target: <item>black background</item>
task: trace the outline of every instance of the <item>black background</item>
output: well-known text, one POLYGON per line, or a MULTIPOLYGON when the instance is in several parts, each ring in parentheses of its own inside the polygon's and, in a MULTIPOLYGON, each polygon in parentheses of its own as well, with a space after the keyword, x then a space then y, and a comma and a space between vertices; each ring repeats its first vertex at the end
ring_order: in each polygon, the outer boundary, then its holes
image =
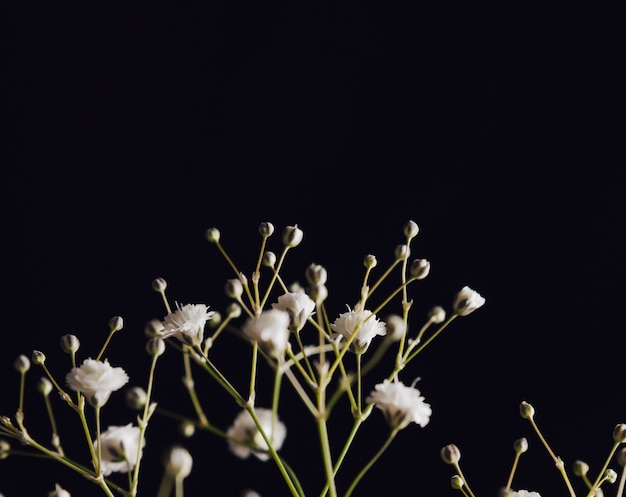
MULTIPOLYGON (((17 375, 11 366, 16 355, 43 349, 51 369, 62 378, 69 361, 58 349, 58 337, 69 332, 80 336, 84 357, 96 354, 106 335, 109 317, 123 315, 126 328, 112 340, 109 360, 126 367, 134 384, 146 381, 143 323, 164 316, 163 306, 149 285, 156 276, 167 278, 171 300, 206 303, 224 309, 223 283, 233 274, 203 234, 208 227, 219 227, 225 248, 249 274, 258 254, 257 224, 270 220, 280 230, 297 223, 306 235, 285 266, 287 279, 304 281, 304 269, 313 261, 328 268, 331 315, 357 301, 364 255, 374 253, 383 267, 390 262, 406 221, 413 218, 421 228, 412 254, 432 260, 431 276, 413 288, 415 329, 432 304, 449 308, 454 293, 467 284, 487 297, 485 308, 454 323, 405 374, 406 383, 421 376, 420 388, 434 411, 428 427, 408 426, 362 483, 358 495, 455 495, 448 482, 453 470, 439 460, 439 449, 449 442, 460 446, 464 471, 476 495, 494 495, 507 480, 515 439, 526 435, 532 448, 524 458, 513 486, 541 491, 543 495, 567 495, 564 483, 517 407, 522 399, 536 406, 538 423, 566 465, 583 458, 597 472, 610 448, 613 426, 626 420, 623 378, 624 325, 624 169, 621 54, 623 39, 611 11, 546 8, 531 10, 486 6, 411 7, 348 2, 248 4, 212 2, 182 6, 42 6, 10 11, 8 18, 7 111, 10 126, 3 179, 5 284, 0 412, 12 416, 17 403, 17 375)), ((286 495, 273 464, 234 458, 221 440, 201 432, 185 444, 196 457, 185 495, 235 496, 245 488, 256 488, 265 497, 286 495)), ((0 462, 0 489, 6 497, 47 494, 56 481, 76 495, 97 494, 96 489, 55 464, 33 461, 41 468, 19 473, 25 461, 14 456, 0 462)), ((319 494, 320 463, 312 423, 298 406, 288 402, 282 414, 289 431, 282 453, 293 465, 311 495, 319 494)), ((158 417, 149 433, 142 488, 153 496, 160 477, 160 450, 179 439, 174 424, 158 417)), ((162 406, 188 410, 185 396, 179 396, 181 372, 174 353, 167 353, 157 373, 157 399, 162 406)), ((376 411, 339 480, 341 487, 382 441, 386 426, 376 411)), ((226 429, 238 410, 215 386, 201 381, 210 419, 226 429)), ((247 360, 236 342, 226 337, 220 363, 233 375, 246 371, 247 360)), ((41 400, 32 393, 27 396, 26 419, 45 440, 41 400)), ((104 424, 126 424, 134 418, 117 397, 104 424)), ((63 433, 78 433, 70 414, 62 415, 63 433)), ((80 440, 63 441, 80 452, 80 440)), ((31 390, 39 372, 29 374, 31 390)))

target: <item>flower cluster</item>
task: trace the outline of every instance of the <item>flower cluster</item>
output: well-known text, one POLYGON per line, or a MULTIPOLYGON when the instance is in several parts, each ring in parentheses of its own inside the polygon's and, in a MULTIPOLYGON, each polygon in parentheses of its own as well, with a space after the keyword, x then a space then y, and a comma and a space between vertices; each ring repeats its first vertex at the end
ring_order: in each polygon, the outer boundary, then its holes
MULTIPOLYGON (((80 361, 81 343, 75 334, 61 337, 61 349, 72 359, 64 379, 59 381, 47 366, 47 356, 40 351, 18 357, 15 364, 23 391, 32 362, 43 370, 39 388, 44 397, 53 432, 51 445, 30 435, 22 395, 14 417, 2 416, 0 427, 0 456, 18 454, 11 439, 34 453, 64 465, 95 484, 104 496, 140 496, 140 477, 148 440, 159 439, 150 429, 154 415, 175 419, 184 438, 207 432, 224 440, 231 455, 243 461, 251 457, 274 466, 290 496, 321 495, 349 497, 360 489, 359 483, 389 448, 397 435, 412 425, 427 429, 432 415, 431 403, 417 386, 402 379, 418 355, 457 318, 467 316, 485 305, 485 298, 467 285, 450 297, 449 311, 441 304, 413 311, 412 288, 432 273, 428 259, 412 259, 410 246, 420 230, 414 221, 406 222, 387 266, 378 273, 378 259, 369 253, 363 260, 364 275, 354 292, 356 298, 339 302, 346 311, 329 317, 327 268, 313 263, 303 269, 307 287, 284 282, 283 271, 289 252, 301 244, 305 235, 297 225, 284 227, 276 253, 268 248, 276 229, 269 221, 259 224, 260 246, 254 267, 248 274, 240 269, 222 243, 221 232, 216 228, 207 229, 206 239, 218 249, 235 274, 221 288, 229 301, 223 311, 204 303, 170 304, 168 282, 162 278, 152 280, 152 289, 159 294, 164 306, 163 316, 149 321, 145 327, 148 379, 145 385, 134 384, 124 368, 106 354, 110 340, 124 328, 124 320, 117 315, 109 321, 109 332, 100 351, 80 361), (319 460, 324 478, 316 488, 305 488, 292 466, 281 454, 288 435, 296 439, 304 421, 291 419, 282 409, 286 387, 300 401, 319 440, 319 460), (165 353, 180 355, 183 386, 193 408, 193 416, 178 414, 155 394, 156 365, 165 353), (371 413, 380 411, 388 427, 387 437, 359 472, 350 474, 346 463, 354 440, 364 430, 371 413), (67 453, 61 436, 55 431, 54 411, 66 408, 78 420, 78 436, 84 437, 89 457, 67 453), (206 412, 217 407, 196 386, 197 375, 207 375, 232 402, 223 408, 233 411, 233 422, 226 427, 213 424, 206 412), (228 333, 241 340, 240 367, 245 369, 250 382, 242 389, 220 366, 226 359, 220 349, 221 338, 228 333), (129 414, 128 422, 104 427, 100 424, 112 396, 124 388, 129 414), (331 411, 344 408, 353 420, 347 439, 330 439, 331 411), (415 312, 422 312, 422 322, 415 335, 408 325, 415 312), (382 295, 383 281, 395 282, 390 292, 382 295), (383 366, 385 355, 393 356, 392 366, 383 366), (61 400, 49 397, 56 390, 61 400), (330 446, 342 448, 337 454, 330 446), (269 388, 257 388, 261 382, 269 388)), ((201 464, 200 454, 192 455, 182 443, 165 449, 158 497, 183 495, 185 479, 201 464)), ((69 497, 69 484, 56 484, 49 496, 69 497)), ((459 463, 450 446, 447 462, 459 463)), ((537 497, 533 492, 519 491, 511 495, 537 497)), ((248 496, 260 495, 250 488, 248 496)))

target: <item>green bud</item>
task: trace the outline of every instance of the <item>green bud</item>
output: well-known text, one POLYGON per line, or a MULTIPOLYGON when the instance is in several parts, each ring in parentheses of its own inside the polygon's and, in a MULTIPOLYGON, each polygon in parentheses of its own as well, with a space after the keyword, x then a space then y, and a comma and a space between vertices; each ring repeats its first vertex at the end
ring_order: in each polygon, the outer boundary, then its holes
POLYGON ((236 303, 232 302, 226 309, 227 315, 232 319, 234 319, 240 316, 242 312, 241 306, 236 303))
POLYGON ((267 251, 263 253, 262 263, 265 267, 269 267, 272 268, 275 266, 277 258, 275 253, 270 251, 267 251))
POLYGON ((235 299, 239 299, 243 293, 243 287, 242 282, 238 279, 230 279, 226 282, 224 290, 227 297, 235 299))
POLYGON ((192 437, 195 433, 196 427, 194 423, 190 421, 186 420, 183 420, 179 425, 179 432, 183 437, 188 438, 192 437))
POLYGON ((377 266, 377 260, 375 256, 371 254, 369 254, 365 256, 363 263, 366 269, 371 269, 377 266))
POLYGON ((573 464, 572 468, 575 475, 580 477, 584 476, 588 473, 589 469, 589 468, 588 464, 581 460, 576 460, 573 464))
POLYGON ((5 459, 10 456, 11 448, 9 442, 3 439, 0 439, 0 460, 5 459))
POLYGON ((458 475, 455 475, 451 477, 451 484, 452 488, 456 489, 460 489, 464 486, 464 482, 462 478, 458 475))
POLYGON ((523 437, 518 439, 514 442, 514 450, 516 454, 520 454, 526 452, 528 449, 528 442, 526 438, 523 437))
POLYGON ((145 390, 140 387, 136 386, 127 390, 126 393, 125 398, 127 406, 135 410, 140 410, 144 408, 147 401, 147 394, 145 390))
POLYGON ((404 235, 409 239, 413 238, 418 234, 419 230, 419 227, 414 221, 410 220, 403 226, 404 235))

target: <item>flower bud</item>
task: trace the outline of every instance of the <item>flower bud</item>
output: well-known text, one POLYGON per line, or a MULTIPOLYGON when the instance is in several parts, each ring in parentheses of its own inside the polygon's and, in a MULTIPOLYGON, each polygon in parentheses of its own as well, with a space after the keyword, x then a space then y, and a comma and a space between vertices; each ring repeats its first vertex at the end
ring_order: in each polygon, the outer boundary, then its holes
POLYGON ((40 351, 36 350, 35 349, 32 353, 31 359, 34 364, 41 365, 45 363, 46 357, 44 353, 40 351))
POLYGON ((415 259, 412 264, 410 269, 410 273, 412 277, 416 278, 418 280, 424 279, 429 274, 431 265, 427 259, 415 259))
POLYGON ((161 293, 164 292, 167 286, 167 281, 163 278, 159 277, 155 279, 154 279, 152 283, 152 289, 157 292, 161 293))
POLYGON ((66 334, 61 337, 59 343, 62 350, 66 353, 71 354, 77 352, 80 347, 80 342, 77 336, 70 334, 66 334))
POLYGON ((612 484, 617 480, 617 473, 613 470, 609 468, 605 470, 603 477, 607 481, 612 484))
POLYGON ((465 483, 462 478, 458 475, 454 475, 450 480, 450 484, 452 485, 452 488, 456 488, 458 490, 462 488, 465 483))
POLYGON ((535 411, 532 405, 525 401, 523 401, 520 405, 520 413, 522 417, 523 418, 527 419, 531 419, 534 417, 535 411))
POLYGON ((235 299, 239 299, 243 293, 243 287, 242 283, 239 279, 233 278, 235 279, 230 279, 226 282, 224 290, 227 297, 235 299))
POLYGON ((136 387, 129 388, 126 392, 125 398, 127 406, 135 410, 140 410, 144 408, 147 401, 148 400, 146 391, 142 388, 138 386, 134 386, 136 387))
POLYGON ((222 318, 221 314, 217 311, 213 311, 213 313, 209 319, 207 321, 207 325, 213 329, 218 327, 221 323, 222 322, 222 318))
POLYGON ((404 319, 400 316, 396 314, 392 314, 386 318, 385 322, 386 326, 386 332, 387 336, 394 341, 399 341, 405 334, 407 330, 407 325, 404 319))
POLYGON ((226 309, 227 315, 232 319, 234 319, 240 316, 242 312, 241 306, 236 303, 232 302, 226 309))
POLYGON ((157 357, 161 355, 165 352, 165 343, 163 339, 156 337, 149 339, 146 345, 146 349, 149 355, 153 357, 157 357))
POLYGON ((446 317, 446 313, 442 306, 435 306, 430 309, 428 313, 428 317, 432 323, 438 324, 444 321, 446 317))
POLYGON ((409 256, 410 252, 408 245, 400 245, 396 246, 394 253, 396 260, 401 260, 409 256))
POLYGON ((162 336, 164 327, 162 322, 158 319, 154 319, 145 324, 144 332, 145 336, 150 338, 162 336))
POLYGON ((584 476, 588 473, 589 469, 589 468, 588 464, 581 460, 576 460, 573 464, 572 468, 573 472, 575 475, 580 477, 584 476))
POLYGON ((186 449, 180 446, 173 446, 166 454, 164 458, 165 471, 170 476, 178 479, 187 477, 190 473, 192 468, 193 462, 192 456, 190 454, 186 449))
POLYGON ((210 228, 205 231, 205 236, 208 241, 212 243, 218 243, 220 239, 220 231, 216 228, 210 228))
POLYGON ((371 269, 377 266, 377 260, 375 256, 371 254, 368 254, 364 259, 363 263, 366 269, 371 269))
POLYGON ((0 460, 5 459, 10 455, 11 449, 10 443, 3 439, 0 439, 0 460))
POLYGON ((31 364, 30 359, 25 355, 22 354, 18 356, 14 362, 14 367, 18 372, 22 374, 27 372, 30 368, 31 364))
POLYGON ((196 427, 194 423, 188 420, 185 420, 180 423, 178 428, 179 432, 183 437, 188 438, 192 437, 195 433, 196 427))
POLYGON ((410 220, 404 225, 403 229, 404 233, 404 234, 407 238, 408 239, 414 238, 419 232, 419 227, 414 221, 410 220))
POLYGON ((299 229, 297 225, 285 227, 283 232, 282 239, 284 245, 291 248, 295 247, 300 244, 303 238, 303 231, 299 229))
POLYGON ((440 453, 441 457, 445 463, 450 464, 457 464, 460 459, 461 455, 459 448, 454 444, 448 444, 442 448, 440 453))
POLYGON ((528 449, 528 442, 526 438, 523 437, 518 439, 514 442, 514 450, 518 455, 527 451, 528 449))
POLYGON ((473 312, 485 304, 485 298, 480 295, 479 293, 467 286, 464 286, 455 296, 453 302, 453 309, 456 314, 460 316, 465 316, 473 312))
POLYGON ((262 222, 259 226, 259 233, 265 238, 269 237, 270 236, 274 233, 274 227, 272 223, 268 222, 262 222))
POLYGON ((46 377, 42 377, 38 380, 37 385, 37 390, 42 394, 47 397, 51 392, 53 388, 53 385, 51 381, 46 377))
POLYGON ((626 424, 621 423, 617 425, 616 424, 615 430, 614 428, 613 435, 614 441, 618 443, 622 443, 626 442, 626 424))
POLYGON ((307 280, 310 285, 321 284, 325 284, 327 280, 327 273, 326 269, 322 266, 317 264, 311 264, 306 268, 305 275, 307 280))
POLYGON ((616 457, 618 464, 625 468, 626 464, 626 448, 622 448, 617 452, 616 457))
POLYGON ((123 318, 119 316, 113 316, 109 321, 108 325, 111 333, 117 332, 123 328, 123 318))
POLYGON ((312 300, 317 304, 319 304, 326 300, 328 296, 328 291, 327 287, 323 284, 315 284, 310 287, 309 291, 309 295, 312 300))
POLYGON ((263 255, 262 262, 262 263, 265 267, 269 267, 271 268, 275 266, 277 258, 275 253, 270 251, 265 251, 263 255))

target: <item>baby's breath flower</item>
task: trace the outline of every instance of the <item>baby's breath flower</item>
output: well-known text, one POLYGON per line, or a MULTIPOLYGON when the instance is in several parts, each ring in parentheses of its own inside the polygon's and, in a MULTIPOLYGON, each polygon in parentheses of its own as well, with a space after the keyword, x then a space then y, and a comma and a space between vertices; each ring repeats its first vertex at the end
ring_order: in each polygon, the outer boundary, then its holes
POLYGON ((525 490, 520 490, 512 492, 511 497, 541 497, 541 495, 537 492, 525 490))
POLYGON ((263 257, 262 262, 264 266, 269 267, 271 268, 275 266, 277 259, 277 258, 275 253, 271 251, 265 251, 263 255, 263 257))
POLYGON ((181 307, 179 305, 175 311, 171 312, 164 318, 163 325, 163 333, 162 338, 165 339, 174 336, 180 341, 188 345, 199 346, 203 343, 204 328, 206 321, 212 317, 214 311, 209 311, 207 306, 203 304, 188 304, 181 307))
POLYGON ((441 449, 440 454, 443 461, 448 464, 457 464, 461 457, 461 453, 458 447, 454 444, 448 444, 441 449))
POLYGON ((410 252, 409 248, 406 244, 402 244, 396 246, 394 253, 396 260, 400 260, 405 258, 409 256, 410 252))
POLYGON ((278 310, 286 312, 289 316, 290 320, 290 328, 295 331, 300 331, 306 323, 308 318, 314 313, 315 307, 315 302, 303 291, 285 293, 277 298, 277 303, 272 303, 272 308, 278 310))
POLYGON ((146 350, 149 355, 153 357, 157 357, 161 355, 165 352, 165 343, 163 338, 157 337, 153 337, 148 340, 146 344, 146 350))
POLYGON ((18 373, 26 373, 30 368, 31 364, 30 360, 26 355, 22 354, 18 356, 14 362, 14 367, 18 373))
POLYGON ((411 421, 424 428, 428 423, 432 412, 430 405, 424 401, 424 399, 419 390, 413 387, 409 387, 398 381, 391 382, 386 379, 381 383, 375 385, 375 389, 366 400, 368 403, 372 402, 382 411, 387 422, 392 429, 404 429, 411 421))
MULTIPOLYGON (((267 451, 269 447, 255 423, 250 413, 246 410, 242 410, 236 418, 232 426, 228 429, 227 434, 229 438, 229 447, 232 453, 238 457, 244 459, 248 458, 252 454, 262 461, 270 460, 267 451)), ((273 414, 270 409, 256 408, 255 413, 263 430, 272 444, 273 448, 277 451, 281 448, 286 437, 286 427, 279 419, 273 420, 273 414)))
POLYGON ((341 314, 331 325, 332 330, 338 335, 343 336, 347 341, 356 331, 356 335, 352 341, 350 347, 353 352, 360 354, 364 353, 368 348, 372 340, 376 336, 384 336, 386 333, 385 323, 378 320, 375 315, 370 310, 356 311, 348 310, 350 311, 341 314))
POLYGON ((528 449, 528 442, 526 438, 523 437, 518 439, 514 442, 514 451, 518 454, 525 453, 528 449))
POLYGON ((252 340, 257 342, 271 355, 277 358, 282 356, 286 348, 289 337, 289 333, 290 318, 288 313, 284 311, 276 309, 271 309, 262 312, 260 316, 249 318, 242 328, 243 333, 252 340))
POLYGON ((532 405, 526 401, 522 401, 520 405, 520 414, 523 418, 527 419, 531 419, 534 417, 535 411, 532 405))
POLYGON ((243 286, 240 280, 236 278, 227 280, 224 289, 226 296, 230 298, 237 299, 243 294, 243 286))
POLYGON ((616 425, 613 432, 613 437, 615 441, 619 443, 623 443, 626 442, 626 424, 622 423, 616 425))
POLYGON ((588 464, 583 461, 580 460, 576 460, 573 464, 573 473, 577 476, 583 476, 587 474, 589 470, 589 468, 588 464))
POLYGON ((168 475, 175 478, 186 478, 191 472, 193 464, 193 459, 188 450, 181 446, 177 445, 170 448, 165 455, 164 460, 165 470, 168 475))
POLYGON ((68 491, 64 489, 57 483, 56 485, 55 483, 55 490, 51 492, 48 493, 48 497, 71 497, 71 495, 68 491))
POLYGON ((11 449, 9 442, 3 439, 0 439, 0 460, 6 459, 10 455, 11 449))
POLYGON ((74 367, 66 376, 66 380, 67 384, 72 390, 81 392, 92 406, 102 406, 107 402, 112 392, 118 390, 128 382, 129 378, 125 371, 120 367, 112 367, 107 360, 101 361, 89 358, 84 360, 80 367, 74 367))
POLYGON ((49 395, 53 389, 53 385, 51 381, 46 377, 42 377, 38 380, 37 384, 37 388, 40 393, 45 396, 49 395))
MULTIPOLYGON (((101 463, 102 475, 107 476, 114 472, 120 472, 124 473, 129 472, 134 468, 137 458, 138 453, 145 444, 145 440, 142 440, 141 447, 139 442, 140 430, 138 427, 128 424, 124 426, 111 426, 104 432, 100 436, 102 458, 101 463)), ((96 439, 93 446, 98 447, 98 442, 96 439)))
POLYGON ((272 223, 268 222, 261 222, 259 226, 259 232, 264 238, 271 236, 274 232, 274 226, 272 223))
POLYGON ((156 277, 152 282, 152 289, 157 292, 160 292, 158 293, 164 292, 167 287, 167 282, 164 278, 160 277, 156 277))
POLYGON ((232 302, 227 306, 226 311, 228 316, 233 319, 239 317, 241 314, 242 310, 240 305, 234 302, 232 302))
POLYGON ((297 225, 285 227, 284 232, 283 230, 282 240, 285 246, 291 248, 295 247, 300 244, 303 238, 303 230, 299 229, 297 225))
POLYGON ((64 352, 69 354, 74 353, 78 351, 80 347, 80 342, 77 336, 70 334, 66 334, 61 337, 59 344, 61 348, 64 352))
POLYGON ((164 328, 163 323, 157 319, 153 319, 147 322, 145 326, 144 331, 145 336, 150 338, 158 336, 162 336, 164 328))
POLYGON ((42 352, 38 350, 34 350, 31 355, 31 359, 34 364, 41 365, 45 363, 46 359, 46 355, 42 352))
POLYGON ((327 299, 328 295, 328 291, 327 287, 323 284, 313 284, 309 289, 309 293, 311 298, 317 303, 321 303, 327 299))
POLYGON ((465 285, 455 296, 453 302, 453 309, 456 314, 460 316, 465 316, 471 313, 485 304, 485 299, 480 294, 469 287, 465 285))
POLYGON ((403 228, 404 234, 408 239, 414 238, 419 232, 419 227, 414 221, 410 220, 406 222, 403 228))
POLYGON ((371 254, 368 254, 364 259, 363 263, 366 269, 371 269, 377 266, 377 260, 375 256, 371 254))
POLYGON ((458 475, 453 475, 451 478, 451 484, 452 488, 457 489, 461 489, 464 485, 464 480, 458 475))

